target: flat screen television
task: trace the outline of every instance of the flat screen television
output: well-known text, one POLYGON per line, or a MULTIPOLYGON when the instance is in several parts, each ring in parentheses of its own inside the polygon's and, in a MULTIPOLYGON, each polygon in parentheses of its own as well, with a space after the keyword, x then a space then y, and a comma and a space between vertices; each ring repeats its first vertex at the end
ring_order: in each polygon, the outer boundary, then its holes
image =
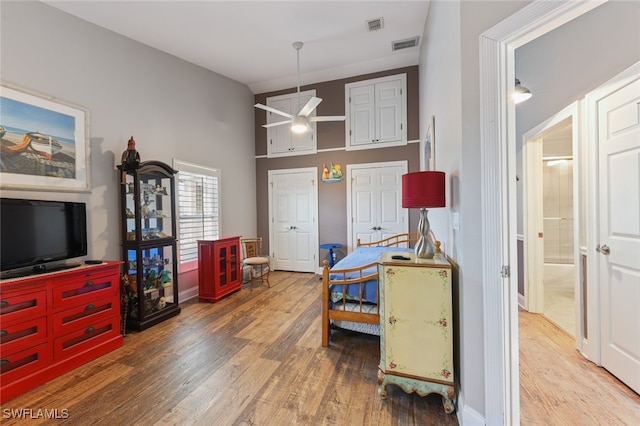
POLYGON ((31 267, 33 272, 44 272, 48 270, 46 263, 65 260, 87 255, 86 203, 75 202, 52 201, 0 198, 0 272, 8 271, 31 267))

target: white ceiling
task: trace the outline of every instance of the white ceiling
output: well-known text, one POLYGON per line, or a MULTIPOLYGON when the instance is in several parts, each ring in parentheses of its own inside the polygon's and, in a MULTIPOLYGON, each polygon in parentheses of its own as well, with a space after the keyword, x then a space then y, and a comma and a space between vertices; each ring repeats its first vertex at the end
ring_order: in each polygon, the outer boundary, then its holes
POLYGON ((188 1, 155 1, 151 0, 123 1, 77 0, 73 1, 43 0, 47 4, 85 20, 243 83, 255 94, 295 87, 297 83, 296 72, 296 52, 291 43, 298 41, 306 43, 300 52, 301 85, 418 64, 419 46, 392 52, 392 42, 422 35, 426 19, 429 1, 420 0, 352 1, 311 1, 307 0, 287 1, 224 1, 210 0, 188 1), (366 21, 382 17, 384 26, 381 30, 370 32, 366 21))

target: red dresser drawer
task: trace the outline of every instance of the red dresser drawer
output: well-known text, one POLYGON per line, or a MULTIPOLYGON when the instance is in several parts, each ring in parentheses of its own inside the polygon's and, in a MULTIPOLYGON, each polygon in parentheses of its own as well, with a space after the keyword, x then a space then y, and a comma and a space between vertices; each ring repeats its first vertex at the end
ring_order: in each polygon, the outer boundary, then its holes
POLYGON ((104 274, 100 275, 88 274, 72 281, 68 280, 58 282, 54 282, 53 291, 53 308, 56 309, 75 306, 88 303, 96 298, 109 299, 119 293, 119 276, 112 274, 104 274))
POLYGON ((3 354, 0 360, 0 381, 4 384, 38 371, 46 366, 51 362, 51 357, 50 346, 45 343, 40 345, 17 353, 6 355, 3 354))
POLYGON ((120 320, 118 315, 108 320, 95 323, 87 327, 58 338, 54 340, 54 361, 59 361, 69 356, 85 350, 89 350, 104 341, 108 340, 114 336, 119 335, 119 326, 120 320))
POLYGON ((119 315, 119 299, 114 297, 107 299, 98 298, 85 304, 79 305, 54 314, 53 319, 53 332, 55 336, 61 336, 80 329, 84 330, 89 327, 98 322, 119 315))
POLYGON ((46 341, 47 335, 47 320, 46 315, 32 320, 15 323, 11 323, 14 325, 8 325, 3 322, 0 325, 0 359, 6 355, 14 353, 24 349, 38 345, 46 341))
POLYGON ((2 295, 0 301, 0 321, 3 325, 9 322, 19 321, 36 317, 46 314, 46 305, 47 293, 45 289, 40 291, 11 296, 2 295))

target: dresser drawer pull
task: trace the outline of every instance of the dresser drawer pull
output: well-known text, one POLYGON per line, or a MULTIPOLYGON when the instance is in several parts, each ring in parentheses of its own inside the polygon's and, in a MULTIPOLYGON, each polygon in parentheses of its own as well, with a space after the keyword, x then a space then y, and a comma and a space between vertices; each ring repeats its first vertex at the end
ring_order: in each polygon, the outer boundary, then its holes
POLYGON ((84 310, 86 311, 89 311, 95 309, 95 306, 93 304, 89 304, 87 305, 86 306, 84 310))
POLYGON ((94 285, 94 282, 90 280, 89 280, 85 282, 84 287, 90 287, 94 285))
POLYGON ((91 333, 95 331, 95 328, 91 326, 89 327, 85 330, 85 334, 87 334, 91 333))
POLYGON ((0 300, 0 307, 5 307, 9 305, 9 302, 4 300, 0 300))
POLYGON ((0 337, 2 337, 8 334, 8 331, 4 330, 0 330, 0 337))
POLYGON ((6 359, 1 359, 0 362, 0 366, 3 366, 9 363, 10 361, 6 359))

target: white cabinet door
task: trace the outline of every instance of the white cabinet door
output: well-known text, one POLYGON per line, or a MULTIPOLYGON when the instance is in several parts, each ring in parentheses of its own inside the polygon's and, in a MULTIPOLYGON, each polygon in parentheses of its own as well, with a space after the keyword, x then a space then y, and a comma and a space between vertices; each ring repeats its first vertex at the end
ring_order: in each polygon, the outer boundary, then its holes
MULTIPOLYGON (((291 132, 289 123, 288 124, 267 128, 267 135, 269 144, 268 149, 269 154, 289 152, 291 147, 291 132)), ((294 115, 295 111, 291 107, 290 99, 267 99, 267 105, 281 111, 294 115)), ((269 124, 289 120, 285 117, 271 112, 267 112, 267 123, 269 124)))
POLYGON ((350 142, 350 146, 369 145, 375 142, 375 112, 374 108, 375 102, 375 96, 374 85, 368 85, 364 86, 352 88, 349 94, 350 100, 350 107, 349 112, 351 127, 350 142))
POLYGON ((379 240, 400 233, 408 233, 407 210, 401 207, 401 175, 407 172, 407 164, 405 160, 401 162, 378 163, 348 166, 347 175, 350 185, 348 189, 348 199, 351 217, 349 245, 351 250, 355 247, 358 239, 363 243, 379 240))
POLYGON ((317 268, 318 239, 317 208, 317 168, 269 171, 270 186, 269 190, 271 223, 270 224, 270 248, 273 258, 273 270, 284 270, 302 272, 315 272, 317 268))
POLYGON ((385 147, 403 145, 407 143, 406 108, 406 74, 398 75, 352 83, 345 85, 346 133, 346 150, 368 149, 374 147, 385 147))
POLYGON ((640 71, 629 84, 598 101, 598 130, 600 209, 600 253, 598 257, 600 269, 601 321, 601 339, 602 365, 636 392, 640 392, 640 286, 640 71))
MULTIPOLYGON (((315 135, 316 123, 310 123, 312 130, 303 134, 296 134, 291 131, 289 123, 278 126, 267 128, 267 157, 273 157, 286 156, 317 153, 317 147, 315 135)), ((267 98, 266 105, 295 116, 300 110, 315 94, 315 90, 301 92, 299 100, 297 93, 276 96, 267 98)), ((271 123, 287 121, 287 118, 275 113, 267 112, 267 123, 271 123)), ((309 117, 315 116, 315 111, 309 117)))
POLYGON ((403 137, 402 131, 404 124, 402 121, 403 102, 403 92, 402 81, 399 79, 377 84, 375 88, 376 96, 376 143, 380 143, 401 141, 403 137))

